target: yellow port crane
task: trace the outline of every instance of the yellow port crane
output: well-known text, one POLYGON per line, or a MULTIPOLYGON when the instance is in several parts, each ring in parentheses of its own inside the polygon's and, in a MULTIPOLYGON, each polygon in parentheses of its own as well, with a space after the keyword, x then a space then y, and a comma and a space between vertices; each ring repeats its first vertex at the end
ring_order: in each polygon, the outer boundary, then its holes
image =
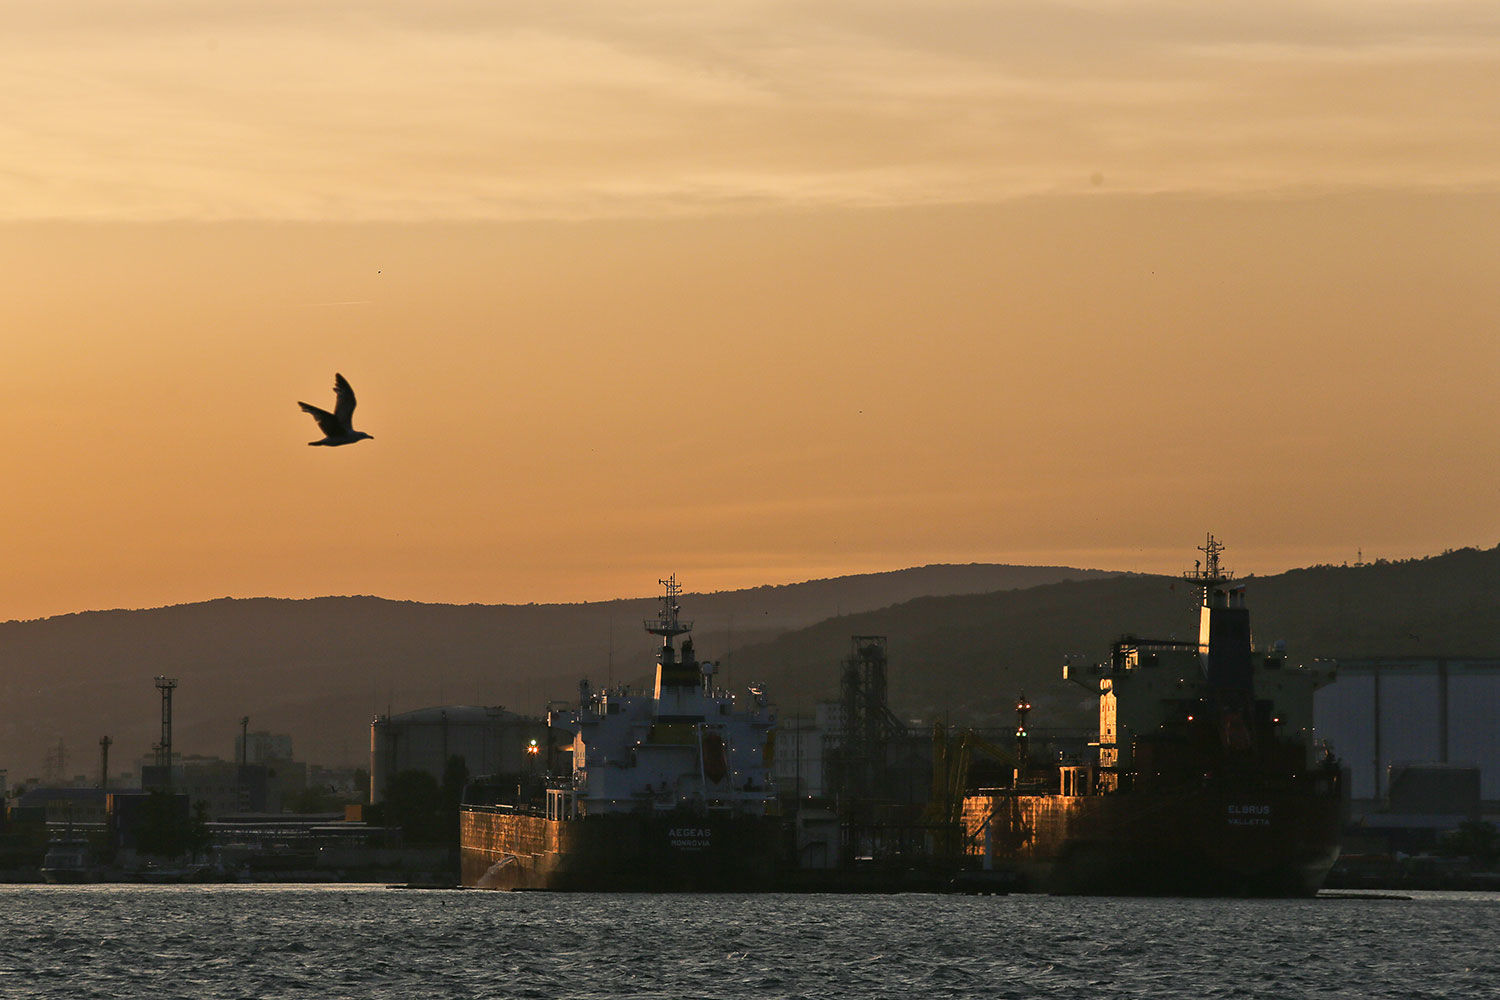
POLYGON ((967 792, 970 767, 976 753, 1010 766, 1020 773, 1026 765, 1017 753, 987 739, 972 730, 965 730, 950 734, 942 721, 934 724, 932 737, 933 757, 933 776, 932 791, 926 813, 926 821, 947 831, 948 842, 942 846, 949 855, 962 854, 965 847, 961 823, 964 797, 967 792))

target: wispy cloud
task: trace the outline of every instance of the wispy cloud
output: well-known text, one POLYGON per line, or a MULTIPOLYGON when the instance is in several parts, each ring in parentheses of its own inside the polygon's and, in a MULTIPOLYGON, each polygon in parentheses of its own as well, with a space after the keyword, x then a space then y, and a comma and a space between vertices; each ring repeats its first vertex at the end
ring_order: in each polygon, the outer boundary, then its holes
POLYGON ((1499 187, 1500 15, 1488 0, 1171 3, 909 0, 551 2, 240 3, 227 0, 88 0, 46 5, 0 0, 0 218, 198 218, 377 219, 577 217, 722 211, 770 205, 955 203, 1088 190, 1224 192, 1362 188, 1488 188, 1499 187))

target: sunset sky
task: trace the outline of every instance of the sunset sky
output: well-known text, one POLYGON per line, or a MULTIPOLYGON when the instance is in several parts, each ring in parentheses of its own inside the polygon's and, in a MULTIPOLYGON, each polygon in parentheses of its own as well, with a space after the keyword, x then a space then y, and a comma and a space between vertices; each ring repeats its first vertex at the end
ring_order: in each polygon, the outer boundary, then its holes
POLYGON ((941 562, 1039 563, 1164 572, 1190 567, 1205 530, 1221 536, 1238 573, 1268 573, 1310 563, 1419 556, 1500 539, 1500 7, 1492 1, 963 2, 959 0, 318 2, 314 0, 0 0, 0 292, 4 292, 0 619, 239 596, 361 594, 440 602, 553 602, 649 595, 670 571, 690 590, 715 590, 941 562), (297 400, 331 408, 334 371, 353 382, 368 443, 326 450, 297 400))

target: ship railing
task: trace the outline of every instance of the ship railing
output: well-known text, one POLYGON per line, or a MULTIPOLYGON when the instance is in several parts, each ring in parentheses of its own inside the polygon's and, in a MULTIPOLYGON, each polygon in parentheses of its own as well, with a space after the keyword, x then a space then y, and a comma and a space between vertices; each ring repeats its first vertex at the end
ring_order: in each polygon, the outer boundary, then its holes
POLYGON ((545 816, 545 809, 536 806, 499 803, 500 804, 483 804, 465 803, 460 806, 463 811, 503 815, 514 815, 545 816))
POLYGON ((667 621, 660 618, 643 619, 643 627, 648 633, 666 636, 673 636, 691 632, 693 628, 693 621, 680 619, 673 621, 667 621))
POLYGON ((1172 639, 1158 639, 1135 637, 1127 637, 1116 643, 1117 648, 1130 649, 1146 652, 1160 652, 1193 651, 1199 649, 1200 644, 1196 641, 1172 639))

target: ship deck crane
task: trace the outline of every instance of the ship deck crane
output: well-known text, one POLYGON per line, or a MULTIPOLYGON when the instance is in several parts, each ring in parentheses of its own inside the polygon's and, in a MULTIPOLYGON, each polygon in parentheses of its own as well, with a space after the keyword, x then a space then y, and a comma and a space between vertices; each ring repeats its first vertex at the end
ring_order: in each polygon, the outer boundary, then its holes
POLYGON ((1019 776, 1025 765, 1017 753, 970 730, 961 731, 950 736, 945 725, 940 722, 933 726, 933 787, 926 814, 927 821, 948 831, 943 852, 951 855, 962 854, 966 845, 962 836, 962 815, 964 798, 968 790, 970 768, 976 754, 1013 767, 1019 776))

